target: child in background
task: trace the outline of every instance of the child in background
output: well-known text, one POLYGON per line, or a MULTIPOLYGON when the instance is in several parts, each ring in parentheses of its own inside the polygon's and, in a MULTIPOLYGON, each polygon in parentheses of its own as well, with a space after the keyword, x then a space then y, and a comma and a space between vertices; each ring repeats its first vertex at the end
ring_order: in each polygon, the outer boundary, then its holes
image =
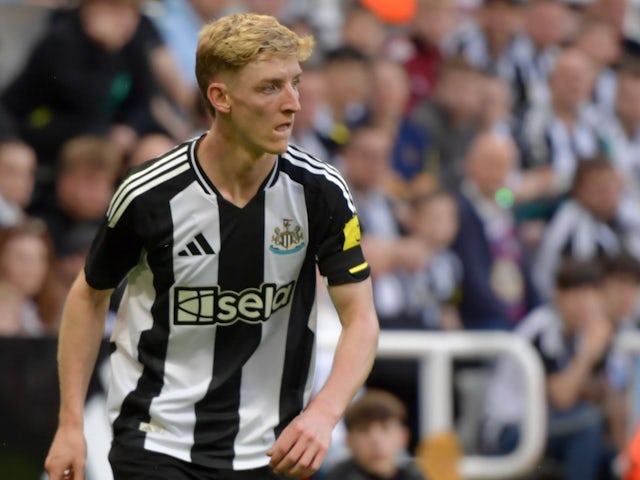
POLYGON ((351 454, 351 458, 334 466, 326 475, 325 480, 424 480, 424 477, 412 462, 406 462, 401 458, 406 451, 409 440, 409 430, 405 424, 406 418, 406 409, 400 400, 389 392, 371 389, 367 391, 349 407, 345 413, 344 420, 347 431, 347 444, 351 454))
POLYGON ((84 135, 72 139, 64 143, 58 161, 55 183, 55 189, 51 197, 41 202, 33 208, 32 214, 45 220, 56 250, 57 256, 61 253, 65 239, 69 231, 79 225, 92 225, 97 227, 103 218, 115 189, 117 179, 122 170, 122 158, 113 144, 102 136, 84 135))
POLYGON ((453 302, 458 291, 462 273, 462 266, 457 256, 449 248, 459 228, 456 202, 452 195, 443 190, 435 190, 430 192, 414 195, 411 201, 411 225, 412 233, 424 242, 429 252, 429 259, 425 268, 415 274, 416 278, 412 285, 416 297, 422 299, 417 303, 421 305, 424 328, 456 329, 461 325, 457 310, 453 302))
POLYGON ((13 332, 17 335, 36 336, 57 332, 62 304, 61 290, 54 276, 53 267, 53 248, 44 221, 29 219, 16 226, 0 231, 0 292, 0 301, 3 305, 0 310, 7 308, 13 312, 19 301, 20 328, 13 332))

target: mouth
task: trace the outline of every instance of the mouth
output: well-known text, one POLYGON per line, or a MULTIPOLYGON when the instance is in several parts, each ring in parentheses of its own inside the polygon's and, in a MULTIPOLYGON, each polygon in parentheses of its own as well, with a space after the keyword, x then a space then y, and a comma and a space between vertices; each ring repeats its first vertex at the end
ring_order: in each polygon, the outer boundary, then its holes
POLYGON ((285 122, 275 127, 275 131, 279 133, 287 133, 291 130, 292 124, 292 122, 285 122))

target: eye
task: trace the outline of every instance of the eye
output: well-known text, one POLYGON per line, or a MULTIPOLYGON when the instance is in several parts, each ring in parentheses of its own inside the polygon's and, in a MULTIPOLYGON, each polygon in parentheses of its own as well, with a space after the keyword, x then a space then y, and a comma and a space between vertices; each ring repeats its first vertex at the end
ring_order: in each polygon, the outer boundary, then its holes
POLYGON ((299 77, 293 80, 292 83, 293 88, 297 90, 301 80, 299 77))
POLYGON ((259 90, 264 93, 273 93, 277 91, 279 86, 274 83, 269 83, 261 86, 259 90))

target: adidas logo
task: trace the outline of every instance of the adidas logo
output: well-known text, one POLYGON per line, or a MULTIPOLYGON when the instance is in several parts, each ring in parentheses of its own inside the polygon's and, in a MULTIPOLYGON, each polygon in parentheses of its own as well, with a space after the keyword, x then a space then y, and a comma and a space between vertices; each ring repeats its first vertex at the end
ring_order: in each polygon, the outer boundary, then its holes
POLYGON ((207 241, 205 237, 200 233, 191 241, 186 245, 186 248, 178 253, 179 256, 196 256, 201 255, 214 254, 215 252, 207 241))

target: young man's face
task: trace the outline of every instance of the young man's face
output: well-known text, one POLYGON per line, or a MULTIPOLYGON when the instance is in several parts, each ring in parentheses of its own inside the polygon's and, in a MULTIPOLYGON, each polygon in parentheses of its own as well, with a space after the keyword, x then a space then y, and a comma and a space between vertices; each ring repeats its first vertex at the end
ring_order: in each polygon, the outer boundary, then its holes
POLYGON ((572 334, 583 329, 586 321, 592 316, 593 312, 598 312, 602 311, 602 297, 600 289, 594 286, 583 286, 556 290, 556 303, 564 322, 566 331, 572 334))
POLYGON ((233 128, 234 141, 257 154, 267 153, 278 154, 286 150, 291 133, 295 114, 300 110, 299 96, 297 88, 301 75, 301 69, 296 58, 288 56, 278 56, 259 59, 248 64, 235 73, 227 75, 224 82, 226 86, 230 108, 228 115, 233 128))
POLYGON ((384 421, 377 421, 365 426, 356 426, 348 433, 347 442, 352 455, 356 463, 364 470, 369 473, 382 478, 392 478, 397 469, 397 462, 398 456, 407 445, 409 432, 406 427, 396 419, 389 419, 384 421))

